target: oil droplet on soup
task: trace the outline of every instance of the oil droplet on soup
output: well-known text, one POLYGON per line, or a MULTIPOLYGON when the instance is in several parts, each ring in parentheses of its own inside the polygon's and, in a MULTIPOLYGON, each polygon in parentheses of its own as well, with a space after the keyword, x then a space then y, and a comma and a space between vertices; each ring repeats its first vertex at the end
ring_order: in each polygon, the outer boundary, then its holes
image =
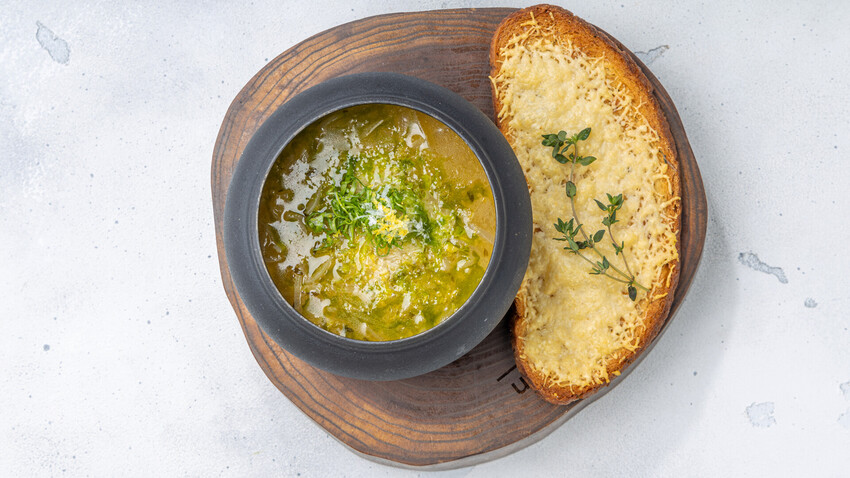
POLYGON ((261 197, 258 228, 262 254, 270 276, 284 298, 309 321, 335 334, 360 340, 385 341, 409 337, 430 329, 450 316, 473 294, 489 263, 495 235, 495 211, 492 192, 481 164, 463 140, 443 123, 418 111, 394 105, 364 105, 339 110, 315 122, 295 137, 276 160, 266 180, 261 197))

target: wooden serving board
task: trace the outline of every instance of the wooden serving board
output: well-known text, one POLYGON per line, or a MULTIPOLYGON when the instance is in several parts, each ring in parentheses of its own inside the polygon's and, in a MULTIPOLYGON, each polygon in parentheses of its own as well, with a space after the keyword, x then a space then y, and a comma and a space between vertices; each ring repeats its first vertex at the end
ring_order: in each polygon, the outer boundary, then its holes
MULTIPOLYGON (((506 320, 473 351, 440 370, 415 378, 389 382, 370 382, 340 377, 315 369, 284 351, 262 332, 240 299, 231 279, 222 241, 222 218, 229 181, 244 148, 261 123, 279 106, 299 92, 329 78, 357 72, 384 71, 404 73, 442 85, 465 97, 492 118, 493 114, 489 78, 488 50, 493 31, 513 9, 461 9, 376 16, 335 27, 295 45, 261 69, 236 97, 225 116, 215 146, 212 163, 212 194, 218 252, 223 284, 253 354, 267 376, 286 397, 333 436, 359 454, 383 463, 429 469, 446 469, 478 463, 513 452, 540 439, 627 376, 626 372, 595 396, 566 406, 554 406, 542 400, 529 388, 515 368, 506 320)), ((700 259, 706 230, 706 201, 700 173, 674 105, 658 80, 638 61, 656 89, 655 94, 668 117, 680 159, 682 194, 681 276, 669 317, 673 317, 690 285, 700 259)), ((641 356, 627 371, 636 366, 641 356)))

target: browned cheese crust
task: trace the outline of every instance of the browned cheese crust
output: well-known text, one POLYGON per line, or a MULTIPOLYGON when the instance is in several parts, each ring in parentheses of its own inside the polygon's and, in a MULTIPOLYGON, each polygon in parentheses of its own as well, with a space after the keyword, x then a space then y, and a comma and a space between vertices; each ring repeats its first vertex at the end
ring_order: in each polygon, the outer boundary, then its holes
MULTIPOLYGON (((494 35, 490 50, 491 76, 496 78, 503 63, 498 52, 513 37, 529 30, 527 23, 532 16, 539 27, 530 32, 529 41, 537 35, 549 35, 570 41, 574 48, 593 58, 604 58, 606 75, 610 75, 622 83, 639 105, 638 110, 659 136, 655 146, 662 152, 669 166, 667 175, 672 189, 672 197, 678 197, 680 192, 678 159, 667 121, 653 94, 653 89, 645 75, 628 53, 620 49, 602 32, 565 9, 549 5, 538 5, 514 12, 502 22, 494 35)), ((658 333, 669 312, 678 280, 679 259, 666 263, 660 274, 669 278, 665 281, 656 281, 650 293, 639 299, 643 320, 638 332, 640 346, 634 351, 620 349, 607 358, 608 376, 616 376, 640 354, 658 333)), ((518 368, 532 387, 547 401, 557 404, 566 404, 591 395, 609 382, 581 385, 558 385, 551 377, 545 376, 526 360, 521 337, 525 337, 527 322, 527 289, 524 281, 516 300, 516 314, 512 319, 512 342, 518 368)), ((681 201, 671 201, 666 207, 665 214, 675 219, 672 227, 676 235, 677 249, 679 248, 681 201)), ((500 118, 497 122, 498 127, 512 145, 513 134, 508 125, 510 118, 500 118)), ((492 81, 494 106, 497 113, 504 109, 496 84, 492 81)))

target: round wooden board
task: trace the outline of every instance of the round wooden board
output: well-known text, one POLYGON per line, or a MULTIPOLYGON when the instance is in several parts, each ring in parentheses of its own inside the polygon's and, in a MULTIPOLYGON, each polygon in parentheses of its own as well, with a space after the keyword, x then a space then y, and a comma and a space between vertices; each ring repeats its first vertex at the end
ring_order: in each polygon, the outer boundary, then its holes
MULTIPOLYGON (((646 353, 610 385, 592 397, 566 406, 549 405, 528 388, 514 365, 506 319, 483 343, 455 362, 435 372, 405 380, 389 382, 370 382, 340 377, 315 369, 284 351, 260 330, 238 295, 230 276, 222 239, 222 218, 229 181, 244 148, 261 123, 279 106, 299 92, 329 78, 357 72, 390 71, 411 75, 442 85, 465 97, 492 118, 493 114, 489 80, 488 48, 495 28, 514 9, 461 9, 377 16, 338 26, 301 42, 271 61, 242 89, 226 113, 215 146, 212 163, 212 192, 218 253, 223 283, 253 354, 267 376, 285 396, 338 440, 367 458, 394 465, 431 469, 445 469, 475 464, 508 454, 541 438, 621 381, 646 353)), ((670 122, 681 164, 682 196, 681 274, 670 316, 675 313, 691 283, 701 256, 706 227, 706 201, 700 174, 674 104, 655 77, 636 59, 656 89, 655 93, 670 122)))

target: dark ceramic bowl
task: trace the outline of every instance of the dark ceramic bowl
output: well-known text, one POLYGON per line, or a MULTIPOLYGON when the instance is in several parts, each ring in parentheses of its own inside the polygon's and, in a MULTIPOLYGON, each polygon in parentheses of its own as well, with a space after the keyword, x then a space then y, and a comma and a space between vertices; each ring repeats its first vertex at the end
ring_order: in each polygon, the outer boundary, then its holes
POLYGON ((283 348, 312 365, 336 374, 369 380, 389 380, 405 378, 435 370, 459 358, 484 339, 502 319, 512 303, 526 270, 531 244, 532 226, 531 205, 523 173, 510 146, 492 122, 469 102, 449 90, 416 78, 390 73, 363 73, 329 80, 299 94, 276 110, 261 126, 248 143, 234 172, 227 195, 224 219, 224 245, 232 278, 242 300, 262 329, 283 348), (262 258, 258 234, 258 213, 261 191, 271 167, 285 146, 305 127, 332 112, 355 105, 376 103, 405 106, 427 114, 443 122, 465 140, 483 166, 493 191, 496 214, 496 235, 489 265, 476 290, 455 313, 433 328, 414 336, 394 341, 368 342, 338 336, 315 325, 300 315, 282 296, 272 281, 262 258))

